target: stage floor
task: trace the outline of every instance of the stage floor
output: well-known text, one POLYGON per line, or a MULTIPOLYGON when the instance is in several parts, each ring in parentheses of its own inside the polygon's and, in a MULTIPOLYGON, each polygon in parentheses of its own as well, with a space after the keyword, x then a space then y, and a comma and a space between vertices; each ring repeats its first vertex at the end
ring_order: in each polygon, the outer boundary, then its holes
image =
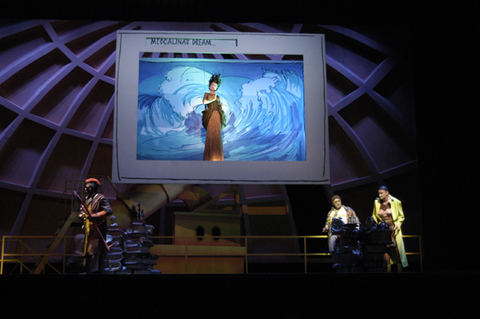
POLYGON ((328 273, 322 274, 295 274, 182 275, 0 275, 0 285, 2 292, 1 313, 61 315, 90 315, 117 316, 162 315, 166 318, 189 315, 198 318, 255 318, 268 316, 272 318, 318 318, 328 314, 343 317, 352 315, 391 316, 387 313, 402 315, 434 314, 439 311, 443 314, 454 314, 458 316, 475 308, 476 288, 480 282, 479 272, 447 272, 425 273, 404 272, 400 273, 371 273, 349 274, 328 273))

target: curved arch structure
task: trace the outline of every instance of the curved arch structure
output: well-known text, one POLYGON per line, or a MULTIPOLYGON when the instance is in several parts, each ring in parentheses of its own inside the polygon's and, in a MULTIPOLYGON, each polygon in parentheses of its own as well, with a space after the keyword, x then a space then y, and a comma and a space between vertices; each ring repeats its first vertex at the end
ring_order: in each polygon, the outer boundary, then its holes
MULTIPOLYGON (((48 218, 58 221, 65 215, 63 205, 57 205, 72 186, 72 176, 111 175, 111 169, 116 47, 116 30, 169 30, 180 28, 184 31, 325 33, 326 37, 327 75, 327 91, 329 110, 331 185, 323 186, 326 195, 341 192, 367 211, 378 184, 395 183, 401 188, 416 179, 417 161, 414 109, 408 62, 405 51, 384 43, 374 30, 357 30, 340 26, 291 24, 279 25, 256 23, 196 23, 142 22, 35 20, 9 22, 0 26, 0 199, 10 204, 0 216, 0 235, 53 234, 48 218), (369 197, 367 205, 353 196, 354 192, 369 197)), ((116 191, 105 182, 103 192, 113 199, 116 191)), ((118 185, 119 191, 127 191, 130 185, 118 185)))

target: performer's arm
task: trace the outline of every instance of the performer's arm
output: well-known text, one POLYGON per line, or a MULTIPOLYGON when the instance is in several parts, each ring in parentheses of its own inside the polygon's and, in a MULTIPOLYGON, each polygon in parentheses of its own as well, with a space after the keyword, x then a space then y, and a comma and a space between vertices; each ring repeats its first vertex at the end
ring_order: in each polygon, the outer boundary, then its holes
POLYGON ((395 230, 395 235, 398 233, 402 225, 405 218, 403 210, 402 202, 399 200, 397 200, 397 217, 395 221, 394 232, 395 230))
POLYGON ((106 215, 106 212, 104 211, 100 211, 96 213, 93 213, 92 216, 94 218, 102 217, 106 215))
POLYGON ((95 218, 103 217, 109 215, 110 215, 114 212, 113 211, 110 204, 106 198, 102 196, 102 197, 100 200, 100 204, 99 211, 95 213, 92 213, 92 217, 95 218))
POLYGON ((324 228, 323 227, 322 232, 327 232, 329 228, 331 221, 330 214, 331 216, 331 211, 329 211, 327 215, 327 216, 324 228))
POLYGON ((203 104, 209 104, 213 102, 217 99, 217 95, 215 94, 214 93, 213 99, 209 99, 210 94, 209 93, 205 93, 203 101, 203 104))

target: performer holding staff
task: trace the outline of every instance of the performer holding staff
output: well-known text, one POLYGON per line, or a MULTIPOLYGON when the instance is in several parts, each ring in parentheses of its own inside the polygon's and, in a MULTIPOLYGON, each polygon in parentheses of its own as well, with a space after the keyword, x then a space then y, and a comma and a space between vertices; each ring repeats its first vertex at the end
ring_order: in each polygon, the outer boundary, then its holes
POLYGON ((83 254, 85 257, 85 266, 87 273, 101 273, 103 268, 103 259, 109 247, 105 239, 107 230, 106 216, 112 215, 113 211, 110 204, 104 195, 98 192, 98 188, 101 184, 98 179, 90 178, 85 181, 86 184, 84 188, 85 202, 81 199, 79 195, 74 191, 75 196, 80 205, 81 211, 79 218, 84 221, 85 236, 84 234, 83 254))

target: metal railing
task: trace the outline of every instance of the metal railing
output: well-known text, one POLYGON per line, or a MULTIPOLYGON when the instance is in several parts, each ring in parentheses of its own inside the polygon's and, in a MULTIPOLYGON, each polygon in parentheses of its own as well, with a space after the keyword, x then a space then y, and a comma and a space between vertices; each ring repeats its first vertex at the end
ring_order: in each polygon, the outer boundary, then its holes
MULTIPOLYGON (((244 272, 249 273, 249 266, 253 263, 263 262, 268 264, 265 259, 277 258, 269 263, 279 263, 279 257, 283 262, 287 260, 297 263, 303 263, 303 272, 308 273, 310 264, 318 262, 328 263, 332 262, 330 254, 326 249, 327 245, 327 236, 323 235, 311 236, 213 236, 191 237, 167 236, 150 236, 154 242, 177 248, 175 252, 155 253, 157 257, 184 257, 187 272, 189 259, 197 257, 241 257, 244 261, 244 272), (221 253, 217 251, 203 252, 196 251, 191 247, 227 247, 221 245, 220 240, 233 240, 238 244, 231 247, 240 247, 242 251, 221 253), (272 243, 279 240, 292 240, 292 251, 287 251, 280 249, 282 251, 271 251, 272 243), (202 245, 198 242, 206 239, 215 241, 217 244, 213 246, 202 245), (321 243, 311 244, 311 240, 325 240, 321 243), (267 249, 262 252, 262 246, 267 249)), ((34 242, 38 248, 38 241, 45 241, 45 246, 57 236, 3 236, 1 246, 0 274, 4 274, 4 264, 13 264, 19 268, 17 272, 21 274, 33 272, 33 268, 45 254, 45 250, 40 252, 31 247, 34 242)), ((64 236, 56 251, 47 255, 48 259, 45 265, 55 273, 61 274, 65 272, 67 257, 76 255, 69 252, 73 236, 64 236)), ((403 239, 416 239, 416 249, 407 252, 407 256, 418 256, 421 271, 423 271, 423 253, 421 235, 403 235, 403 239)))
MULTIPOLYGON (((25 269, 29 273, 33 272, 32 267, 45 255, 45 251, 40 252, 33 248, 30 242, 45 242, 45 245, 42 245, 43 249, 47 246, 49 242, 58 237, 54 236, 3 236, 1 244, 0 269, 0 274, 4 274, 4 265, 7 263, 12 263, 19 267, 19 273, 23 274, 25 269), (7 246, 13 247, 15 248, 7 248, 7 246)), ((57 257, 62 260, 62 265, 61 270, 56 266, 47 261, 46 264, 52 270, 56 273, 60 274, 65 272, 65 262, 68 256, 75 255, 67 253, 67 241, 75 238, 73 236, 65 236, 61 238, 62 245, 61 252, 56 252, 48 254, 49 259, 57 257)))

